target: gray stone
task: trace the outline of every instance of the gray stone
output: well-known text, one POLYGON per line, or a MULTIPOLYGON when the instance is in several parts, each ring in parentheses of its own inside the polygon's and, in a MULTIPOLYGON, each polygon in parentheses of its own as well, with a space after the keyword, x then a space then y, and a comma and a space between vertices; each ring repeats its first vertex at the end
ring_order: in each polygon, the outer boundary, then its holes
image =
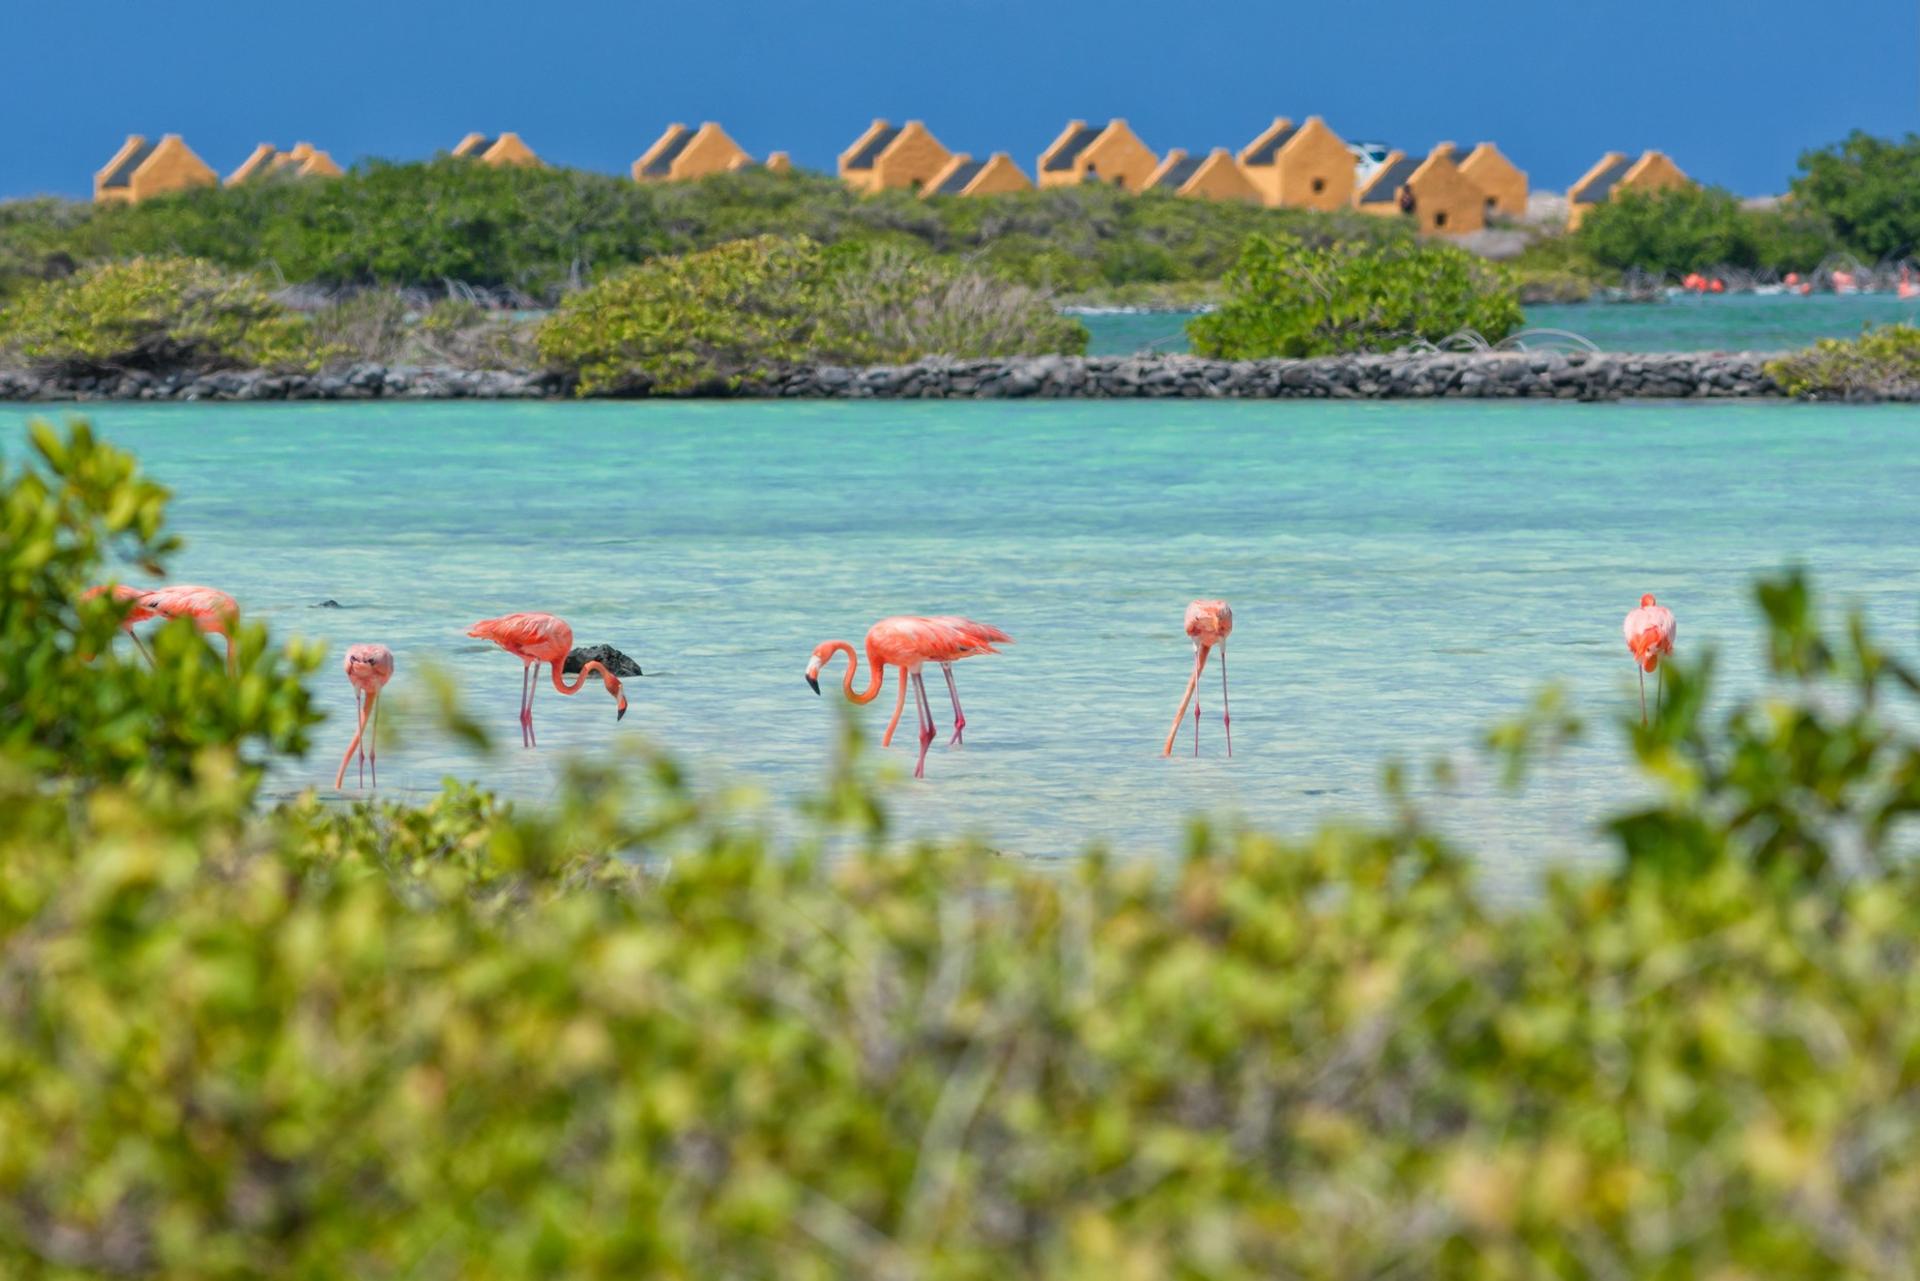
POLYGON ((564 674, 570 675, 580 672, 587 662, 598 661, 618 678, 635 677, 643 675, 639 664, 619 650, 605 643, 590 646, 576 647, 570 651, 563 667, 564 674))

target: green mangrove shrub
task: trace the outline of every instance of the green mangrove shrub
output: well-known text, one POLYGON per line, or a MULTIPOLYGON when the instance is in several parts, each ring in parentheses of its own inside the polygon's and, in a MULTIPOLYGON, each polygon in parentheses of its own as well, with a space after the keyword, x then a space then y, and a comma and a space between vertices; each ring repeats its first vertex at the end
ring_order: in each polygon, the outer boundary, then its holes
POLYGON ((1842 141, 1801 154, 1800 173, 1791 183, 1793 198, 1829 221, 1846 249, 1872 262, 1920 253, 1920 136, 1910 132, 1902 139, 1879 138, 1857 130, 1842 141))
POLYGON ((1314 356, 1392 349, 1416 340, 1437 341, 1468 328, 1495 342, 1521 326, 1522 314, 1515 290, 1499 268, 1455 246, 1409 239, 1378 245, 1348 243, 1314 246, 1291 236, 1250 236, 1226 282, 1227 299, 1217 311, 1194 318, 1187 327, 1196 353, 1231 359, 1314 356))
POLYGON ((1810 271, 1842 245, 1826 215, 1803 202, 1787 202, 1773 208, 1750 209, 1725 188, 1688 186, 1651 192, 1627 191, 1591 209, 1570 239, 1574 247, 1599 266, 1618 272, 1637 270, 1668 276, 1723 267, 1785 271, 1810 271))
POLYGON ((274 300, 260 280, 191 258, 141 258, 89 265, 69 277, 43 282, 23 292, 0 311, 0 352, 33 367, 69 373, 92 374, 122 370, 194 371, 238 367, 302 367, 311 363, 304 321, 274 300))
POLYGON ((664 257, 620 272, 566 299, 538 331, 539 351, 548 363, 576 377, 580 393, 679 392, 758 381, 805 362, 860 364, 910 360, 923 355, 983 356, 1085 349, 1085 327, 1056 313, 1041 295, 1024 287, 997 282, 907 250, 846 247, 830 251, 805 238, 756 237, 685 255, 664 257))
POLYGON ((1869 328, 1857 339, 1822 339, 1809 348, 1768 361, 1763 367, 1788 395, 1807 398, 1844 399, 1911 398, 1920 394, 1920 327, 1903 323, 1869 328))
MULTIPOLYGON (((1651 797, 1613 822, 1614 867, 1553 875, 1534 898, 1487 904, 1466 858, 1430 832, 1404 797, 1395 823, 1290 841, 1196 825, 1184 856, 1036 869, 973 847, 890 843, 883 804, 844 761, 793 846, 704 796, 664 758, 573 770, 552 806, 525 811, 458 784, 426 803, 259 805, 232 772, 223 704, 170 704, 163 680, 126 684, 105 648, 115 618, 71 603, 115 548, 165 558, 164 493, 86 432, 38 430, 35 462, 0 475, 7 532, 0 655, 27 672, 92 649, 115 694, 44 705, 65 749, 0 732, 0 1274, 25 1278, 756 1276, 1080 1277, 1597 1276, 1876 1278, 1902 1274, 1920 1246, 1911 1193, 1920 1183, 1920 881, 1903 828, 1920 809, 1919 676, 1852 619, 1830 628, 1795 575, 1760 585, 1772 685, 1761 699, 1713 700, 1710 659, 1677 666, 1655 723, 1630 729, 1651 797), (130 720, 166 718, 204 730, 184 772, 118 750, 130 720)), ((1528 743, 1576 731, 1549 701, 1547 724, 1504 727, 1493 740, 1523 765, 1528 743)), ((7 666, 2 726, 29 693, 7 666)))

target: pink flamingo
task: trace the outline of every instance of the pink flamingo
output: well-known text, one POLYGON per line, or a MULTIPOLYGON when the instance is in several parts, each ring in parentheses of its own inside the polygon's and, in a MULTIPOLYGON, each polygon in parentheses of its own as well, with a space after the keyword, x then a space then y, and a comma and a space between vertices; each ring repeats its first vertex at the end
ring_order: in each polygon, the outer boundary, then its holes
MULTIPOLYGON (((1647 720, 1644 693, 1644 674, 1658 670, 1661 656, 1671 657, 1677 628, 1674 616, 1668 608, 1658 605, 1653 594, 1647 593, 1641 597, 1639 606, 1626 615, 1623 625, 1625 639, 1639 670, 1640 690, 1643 726, 1647 720)), ((1657 694, 1663 699, 1664 680, 1661 672, 1657 694)))
POLYGON ((363 643, 350 646, 342 666, 355 691, 358 727, 341 760, 334 786, 336 790, 341 788, 347 761, 360 751, 360 781, 363 787, 368 763, 372 764, 374 785, 377 789, 377 698, 394 672, 394 657, 386 645, 363 643), (361 751, 363 737, 371 724, 374 732, 365 751, 361 751))
POLYGON ((847 641, 826 641, 815 647, 806 670, 806 682, 819 694, 819 673, 838 651, 845 651, 849 660, 843 686, 846 697, 857 705, 871 702, 880 694, 887 665, 900 669, 896 704, 882 739, 882 747, 889 746, 903 712, 909 681, 914 688, 919 729, 919 755, 913 775, 923 779, 926 753, 936 731, 922 676, 923 663, 937 662, 944 672, 954 711, 954 730, 950 744, 961 744, 965 722, 952 672, 952 663, 972 656, 998 653, 995 643, 1012 643, 1012 638, 1000 629, 957 616, 897 616, 881 619, 868 630, 865 640, 870 682, 864 691, 856 692, 854 684, 858 661, 853 646, 847 641))
POLYGON ((225 639, 227 673, 231 676, 235 669, 232 629, 238 618, 238 608, 234 598, 216 589, 193 585, 174 585, 149 590, 140 596, 137 607, 149 616, 191 619, 202 633, 218 633, 225 639))
POLYGON ((151 666, 153 661, 152 656, 134 629, 134 624, 154 617, 154 612, 143 607, 140 602, 147 590, 116 583, 110 586, 102 585, 89 588, 82 596, 83 600, 92 599, 110 591, 115 602, 127 607, 127 611, 120 624, 121 629, 127 634, 151 666))
POLYGON ((1193 640, 1195 659, 1193 670, 1163 749, 1163 757, 1170 755, 1190 701, 1194 707, 1194 756, 1199 756, 1199 730, 1201 710, 1194 694, 1211 649, 1220 648, 1220 666, 1222 678, 1223 722, 1227 745, 1227 756, 1231 756, 1230 710, 1228 704, 1225 644, 1234 626, 1231 607, 1224 600, 1195 600, 1188 605, 1185 615, 1185 632, 1193 640))
POLYGON ((564 684, 561 671, 572 648, 572 630, 565 621, 548 613, 521 612, 475 623, 466 635, 489 640, 523 661, 523 689, 519 715, 525 747, 537 746, 532 717, 533 693, 537 691, 539 664, 549 664, 552 684, 560 694, 572 696, 581 690, 589 676, 598 673, 608 693, 616 699, 616 722, 625 716, 628 705, 620 681, 599 661, 586 662, 571 686, 564 684))
POLYGON ((1896 288, 1896 296, 1902 300, 1911 300, 1920 296, 1920 284, 1916 284, 1911 277, 1910 268, 1903 267, 1900 274, 1900 278, 1896 288))

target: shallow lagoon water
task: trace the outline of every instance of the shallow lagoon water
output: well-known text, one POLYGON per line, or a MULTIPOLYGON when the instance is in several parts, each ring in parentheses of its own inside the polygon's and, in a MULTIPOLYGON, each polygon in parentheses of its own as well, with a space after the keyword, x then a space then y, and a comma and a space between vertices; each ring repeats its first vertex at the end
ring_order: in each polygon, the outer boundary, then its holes
MULTIPOLYGON (((1581 335, 1605 351, 1779 351, 1803 347, 1825 337, 1855 338, 1866 325, 1916 322, 1920 317, 1920 301, 1901 300, 1892 295, 1744 295, 1680 296, 1653 303, 1599 303, 1527 306, 1524 321, 1529 329, 1557 329, 1581 335)), ((1145 350, 1167 353, 1189 351, 1185 327, 1193 312, 1138 312, 1083 315, 1090 334, 1089 353, 1100 355, 1130 354, 1145 350)))
MULTIPOLYGON (((226 587, 252 616, 333 646, 316 684, 326 710, 345 721, 354 708, 337 656, 352 641, 383 640, 398 654, 397 696, 426 660, 442 662, 505 750, 484 761, 391 703, 403 743, 382 757, 382 792, 426 794, 446 775, 481 777, 521 798, 550 796, 562 757, 644 738, 681 756, 704 784, 749 783, 775 813, 820 784, 841 710, 802 682, 810 647, 895 612, 961 612, 1006 628, 1019 643, 956 668, 970 727, 964 750, 946 748, 948 706, 937 673, 928 690, 941 725, 924 784, 890 784, 886 803, 904 833, 978 832, 1009 854, 1066 858, 1095 840, 1150 857, 1177 850, 1188 815, 1203 811, 1298 833, 1328 818, 1378 816, 1382 764, 1452 756, 1466 772, 1449 788, 1420 782, 1415 796, 1503 882, 1598 851, 1594 823, 1639 794, 1613 722, 1636 706, 1619 620, 1646 589, 1677 610, 1682 650, 1720 649, 1724 692, 1761 679, 1750 579, 1794 560, 1809 565, 1826 594, 1864 605, 1895 645, 1916 647, 1920 411, 1766 403, 1617 405, 1306 402, 103 405, 88 414, 176 492, 172 525, 187 541, 171 577, 226 587), (577 697, 538 696, 539 751, 517 748, 515 660, 462 634, 473 620, 521 608, 569 618, 579 643, 612 642, 643 663, 624 724, 595 685, 577 697), (1238 623, 1229 651, 1235 757, 1223 756, 1216 673, 1203 686, 1203 758, 1156 755, 1191 662, 1180 616, 1193 596, 1229 598, 1238 623), (1511 799, 1470 748, 1551 679, 1566 683, 1590 735, 1511 799)), ((323 726, 312 758, 277 770, 276 790, 328 783, 346 732, 323 726)), ((912 711, 886 759, 901 776, 912 764, 912 711)), ((889 688, 857 717, 876 739, 893 701, 889 688)))

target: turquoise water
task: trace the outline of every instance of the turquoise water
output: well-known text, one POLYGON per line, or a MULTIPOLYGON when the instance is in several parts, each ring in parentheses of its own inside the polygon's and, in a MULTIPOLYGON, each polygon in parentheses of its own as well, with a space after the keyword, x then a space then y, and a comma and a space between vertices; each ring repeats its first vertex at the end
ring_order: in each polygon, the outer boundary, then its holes
MULTIPOLYGON (((1664 302, 1535 306, 1526 308, 1527 326, 1568 330, 1588 338, 1606 351, 1726 350, 1774 351, 1802 347, 1822 337, 1852 337, 1865 325, 1915 321, 1920 315, 1920 302, 1902 301, 1890 295, 1747 295, 1675 298, 1664 302)), ((1127 354, 1143 350, 1182 352, 1188 350, 1184 327, 1190 313, 1140 313, 1085 316, 1092 354, 1127 354)))
MULTIPOLYGON (((99 428, 175 489, 174 525, 187 541, 171 577, 229 589, 249 614, 334 647, 318 688, 335 718, 353 713, 337 655, 352 641, 384 641, 398 654, 397 697, 429 658, 442 661, 506 750, 483 761, 390 701, 404 742, 382 757, 383 790, 426 793, 446 774, 481 777, 523 798, 549 796, 563 755, 649 740, 687 758, 701 780, 755 785, 775 812, 820 783, 841 709, 802 682, 810 648, 894 612, 961 612, 1006 628, 1019 643, 956 668, 969 725, 965 749, 947 749, 944 689, 929 689, 942 728, 923 784, 899 781, 887 800, 904 832, 984 831, 1000 850, 1037 857, 1069 856, 1094 837, 1147 853, 1176 849, 1186 815, 1203 810, 1299 832, 1328 817, 1378 815, 1383 762, 1454 757, 1463 775, 1450 789, 1422 785, 1418 800, 1503 876, 1594 851, 1593 822, 1636 795, 1612 720, 1636 706, 1619 620, 1644 590, 1675 608, 1682 651, 1718 646, 1731 684, 1751 688, 1760 664, 1747 587, 1752 576, 1798 558, 1840 597, 1864 603, 1898 646, 1914 648, 1920 480, 1915 410, 1766 404, 802 403, 105 406, 90 410, 99 428), (516 746, 517 662, 462 635, 473 620, 521 608, 569 618, 580 643, 610 641, 645 667, 621 725, 603 693, 538 696, 539 751, 516 746), (1594 733, 1512 801, 1469 747, 1549 679, 1564 680, 1594 733), (1194 596, 1227 597, 1239 623, 1229 647, 1235 757, 1221 753, 1217 675, 1203 685, 1205 756, 1156 756, 1191 662, 1181 612, 1194 596)), ((325 786, 347 734, 325 726, 313 759, 280 770, 276 787, 325 786)), ((899 774, 911 767, 912 711, 885 761, 899 774)), ((876 736, 892 704, 892 684, 857 719, 876 736)))

